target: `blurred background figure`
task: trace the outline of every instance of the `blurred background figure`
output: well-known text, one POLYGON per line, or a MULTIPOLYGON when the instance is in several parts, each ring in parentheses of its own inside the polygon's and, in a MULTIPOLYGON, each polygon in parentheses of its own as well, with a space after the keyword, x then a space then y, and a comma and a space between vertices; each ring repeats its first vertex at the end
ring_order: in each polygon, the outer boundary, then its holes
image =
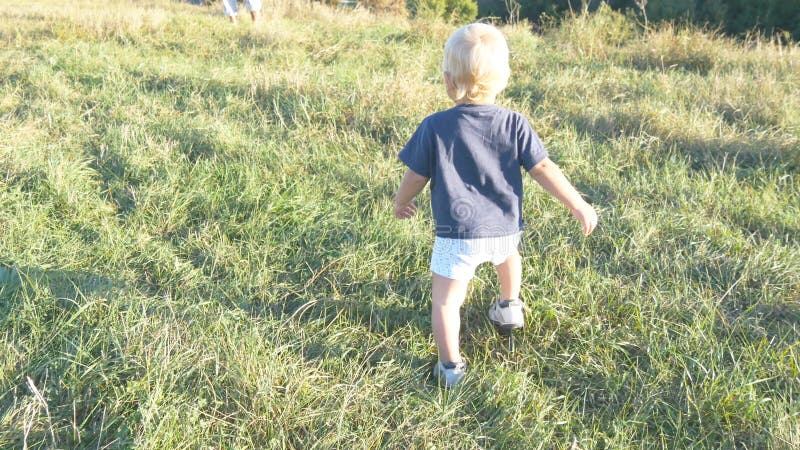
MULTIPOLYGON (((222 0, 223 10, 226 16, 228 16, 232 23, 236 24, 238 23, 237 18, 238 13, 237 0, 222 0)), ((260 19, 262 7, 262 0, 245 0, 245 6, 250 12, 251 17, 254 23, 260 19)))

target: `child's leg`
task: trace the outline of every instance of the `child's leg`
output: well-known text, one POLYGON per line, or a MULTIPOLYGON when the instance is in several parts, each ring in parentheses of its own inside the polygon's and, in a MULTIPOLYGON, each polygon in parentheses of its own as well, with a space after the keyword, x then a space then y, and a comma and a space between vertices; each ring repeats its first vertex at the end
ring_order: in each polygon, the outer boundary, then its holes
POLYGON ((432 288, 432 325, 434 340, 437 346, 440 362, 456 362, 461 361, 459 349, 460 317, 460 309, 466 296, 469 281, 452 280, 433 273, 432 288))
POLYGON ((500 286, 501 293, 500 300, 518 299, 520 293, 522 269, 521 268, 521 258, 519 253, 515 250, 504 262, 496 266, 497 273, 500 286))
POLYGON ((252 20, 255 22, 259 19, 261 15, 262 5, 262 0, 246 0, 246 6, 250 12, 252 20))

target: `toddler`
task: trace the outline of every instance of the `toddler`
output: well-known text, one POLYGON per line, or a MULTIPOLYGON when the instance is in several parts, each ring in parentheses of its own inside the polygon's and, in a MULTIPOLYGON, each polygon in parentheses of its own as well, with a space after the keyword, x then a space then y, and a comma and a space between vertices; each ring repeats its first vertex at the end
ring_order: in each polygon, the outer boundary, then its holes
POLYGON ((460 309, 477 266, 485 261, 494 263, 499 280, 500 296, 487 311, 490 321, 503 332, 524 327, 523 304, 519 297, 521 281, 521 261, 518 248, 524 223, 521 216, 523 192, 521 167, 548 192, 566 206, 582 225, 584 235, 588 236, 597 225, 597 213, 581 196, 550 159, 537 135, 523 116, 494 104, 496 95, 506 86, 510 75, 508 47, 502 33, 490 24, 474 23, 455 31, 446 42, 443 63, 443 76, 447 94, 456 106, 425 118, 398 156, 407 167, 395 198, 394 215, 399 219, 408 219, 417 212, 413 200, 430 180, 431 204, 435 225, 435 238, 430 265, 432 273, 432 331, 439 355, 432 374, 446 387, 453 387, 464 378, 466 367, 459 352, 460 309))

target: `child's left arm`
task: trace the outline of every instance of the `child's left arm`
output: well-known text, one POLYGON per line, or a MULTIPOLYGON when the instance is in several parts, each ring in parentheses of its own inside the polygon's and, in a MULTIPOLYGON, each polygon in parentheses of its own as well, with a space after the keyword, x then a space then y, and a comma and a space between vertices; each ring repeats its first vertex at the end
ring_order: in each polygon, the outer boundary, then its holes
POLYGON ((549 193, 570 209, 570 211, 579 221, 583 228, 583 233, 586 237, 594 230, 598 222, 598 215, 594 208, 584 200, 580 194, 568 180, 558 166, 547 157, 529 171, 529 175, 533 178, 549 193))
POLYGON ((397 219, 405 219, 413 217, 416 212, 416 207, 412 201, 422 190, 430 179, 416 173, 412 169, 407 169, 402 180, 395 198, 394 205, 394 214, 397 219))

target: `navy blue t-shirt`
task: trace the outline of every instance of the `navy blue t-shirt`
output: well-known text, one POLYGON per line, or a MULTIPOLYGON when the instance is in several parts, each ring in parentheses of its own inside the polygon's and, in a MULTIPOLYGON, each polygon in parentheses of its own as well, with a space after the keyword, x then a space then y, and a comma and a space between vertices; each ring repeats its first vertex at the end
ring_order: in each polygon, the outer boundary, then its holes
POLYGON ((518 113, 493 105, 459 105, 450 109, 435 113, 425 118, 398 156, 404 164, 419 175, 430 178, 431 205, 436 226, 435 236, 462 239, 504 236, 519 232, 525 226, 521 216, 523 191, 521 166, 527 172, 549 155, 525 117, 518 113))

